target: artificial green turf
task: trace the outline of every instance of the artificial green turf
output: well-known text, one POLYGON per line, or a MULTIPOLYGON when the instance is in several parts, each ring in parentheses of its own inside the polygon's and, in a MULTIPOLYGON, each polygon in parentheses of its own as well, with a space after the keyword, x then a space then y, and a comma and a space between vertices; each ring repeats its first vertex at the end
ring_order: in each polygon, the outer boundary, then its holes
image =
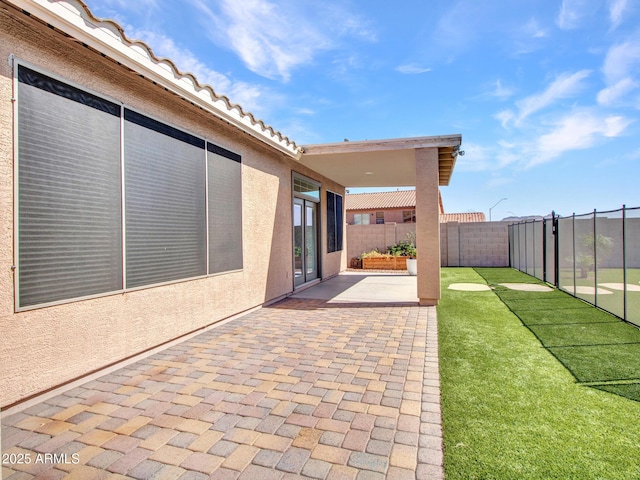
POLYGON ((628 343, 634 343, 640 345, 640 330, 632 328, 620 321, 615 321, 604 323, 587 323, 579 324, 571 323, 539 325, 528 325, 528 327, 540 340, 545 347, 591 346, 596 345, 616 345, 628 343))
MULTIPOLYGON (((611 312, 621 317, 624 317, 624 292, 620 290, 609 289, 606 287, 601 287, 610 291, 610 294, 598 294, 597 297, 592 294, 578 294, 577 296, 587 301, 611 312)), ((575 284, 579 286, 587 286, 594 287, 595 283, 623 283, 624 279, 624 273, 622 269, 606 268, 599 268, 596 277, 596 273, 592 271, 587 272, 587 276, 583 279, 578 274, 575 279, 575 284)), ((640 291, 627 291, 627 321, 640 325, 640 291)), ((561 286, 570 286, 574 284, 573 270, 562 269, 560 273, 560 282, 561 286)), ((640 283, 640 269, 627 268, 627 284, 638 286, 640 283)))
MULTIPOLYGON (((640 403, 619 396, 621 391, 640 390, 637 384, 584 386, 577 383, 575 379, 521 322, 493 291, 474 292, 447 290, 450 283, 484 283, 483 278, 470 268, 444 268, 442 272, 442 297, 438 310, 438 321, 446 479, 553 479, 621 479, 640 478, 640 403)), ((510 283, 522 281, 509 269, 501 269, 506 274, 497 283, 510 283)), ((499 277, 500 270, 491 272, 493 277, 499 277)))
MULTIPOLYGON (((574 376, 579 382, 613 382, 621 380, 640 380, 640 343, 633 344, 618 344, 560 347, 549 347, 549 350, 574 376)), ((627 397, 629 398, 640 402, 640 397, 627 397)))
MULTIPOLYGON (((494 291, 511 311, 537 336, 540 341, 574 376, 579 382, 608 382, 632 379, 640 380, 640 329, 622 321, 610 314, 575 298, 565 292, 557 290, 549 292, 514 292, 498 284, 503 283, 500 269, 480 269, 476 270, 494 287, 494 291)), ((541 283, 537 279, 516 270, 508 269, 503 273, 505 278, 516 279, 520 277, 523 283, 541 283)), ((629 390, 632 396, 626 397, 640 402, 640 396, 635 395, 635 390, 629 390)))

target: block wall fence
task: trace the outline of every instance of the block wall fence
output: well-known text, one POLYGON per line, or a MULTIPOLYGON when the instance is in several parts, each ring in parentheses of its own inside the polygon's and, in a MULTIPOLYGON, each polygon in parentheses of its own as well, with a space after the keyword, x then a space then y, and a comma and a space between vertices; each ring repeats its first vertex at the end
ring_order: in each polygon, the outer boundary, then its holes
MULTIPOLYGON (((440 224, 441 266, 490 267, 505 267, 509 265, 508 222, 473 222, 469 223, 449 222, 440 224)), ((383 250, 387 247, 405 239, 409 233, 415 233, 415 224, 386 223, 382 225, 347 225, 347 261, 375 248, 383 250)))

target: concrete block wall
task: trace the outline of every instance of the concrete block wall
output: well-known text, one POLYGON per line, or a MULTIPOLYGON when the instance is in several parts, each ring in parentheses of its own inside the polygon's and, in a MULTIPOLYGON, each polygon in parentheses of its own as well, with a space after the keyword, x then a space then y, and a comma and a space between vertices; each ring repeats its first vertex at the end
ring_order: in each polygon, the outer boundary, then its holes
POLYGON ((415 224, 393 223, 387 223, 378 225, 373 224, 369 225, 346 225, 347 239, 347 262, 365 252, 371 251, 376 248, 384 250, 388 247, 406 239, 409 233, 415 235, 415 224))
MULTIPOLYGON (((509 265, 508 232, 508 222, 482 222, 466 223, 451 222, 440 224, 441 266, 451 266, 504 267, 509 265)), ((415 224, 396 224, 391 223, 383 225, 347 225, 347 261, 375 248, 383 249, 405 239, 409 232, 415 233, 415 224)))
POLYGON ((509 265, 508 234, 508 222, 480 222, 466 223, 450 222, 441 224, 441 250, 442 266, 505 267, 509 265))

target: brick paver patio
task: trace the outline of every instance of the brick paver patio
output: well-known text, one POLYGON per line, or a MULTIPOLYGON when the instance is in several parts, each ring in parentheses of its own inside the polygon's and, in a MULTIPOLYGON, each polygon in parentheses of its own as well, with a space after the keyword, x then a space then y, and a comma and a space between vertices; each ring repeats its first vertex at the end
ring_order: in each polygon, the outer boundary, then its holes
POLYGON ((290 299, 259 309, 139 361, 2 419, 3 479, 187 479, 253 479, 262 480, 300 478, 333 479, 443 479, 442 439, 435 308, 412 305, 358 304, 332 304, 320 300, 290 299))

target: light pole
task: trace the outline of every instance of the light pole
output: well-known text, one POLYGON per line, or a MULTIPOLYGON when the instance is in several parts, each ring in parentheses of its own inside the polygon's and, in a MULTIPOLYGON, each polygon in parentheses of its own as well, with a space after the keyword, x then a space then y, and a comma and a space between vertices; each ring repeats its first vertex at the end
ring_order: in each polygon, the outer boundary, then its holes
POLYGON ((491 213, 493 208, 494 208, 500 203, 505 200, 507 200, 506 196, 505 198, 502 198, 492 206, 489 210, 489 221, 493 220, 492 219, 491 213))

